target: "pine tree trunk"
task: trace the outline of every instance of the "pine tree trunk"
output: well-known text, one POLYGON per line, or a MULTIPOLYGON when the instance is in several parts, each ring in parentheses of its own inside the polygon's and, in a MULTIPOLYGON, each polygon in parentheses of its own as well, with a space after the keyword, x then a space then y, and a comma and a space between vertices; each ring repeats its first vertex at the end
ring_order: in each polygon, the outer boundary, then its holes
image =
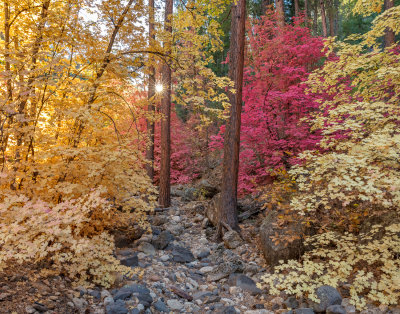
POLYGON ((12 91, 11 72, 10 53, 9 55, 10 43, 10 13, 9 9, 10 9, 8 0, 5 0, 4 3, 4 58, 5 64, 6 78, 7 76, 6 83, 6 88, 7 92, 6 96, 8 102, 12 100, 12 91))
POLYGON ((325 5, 324 0, 320 0, 320 7, 321 13, 322 27, 323 37, 327 37, 328 36, 327 27, 326 17, 325 10, 325 5))
POLYGON ((329 32, 331 37, 335 36, 335 20, 334 16, 335 16, 334 12, 335 8, 333 6, 328 10, 329 26, 329 32))
POLYGON ((304 3, 304 10, 306 19, 308 20, 309 16, 309 11, 308 13, 309 9, 308 0, 305 0, 304 3))
POLYGON ((243 73, 244 63, 245 35, 246 5, 246 0, 237 0, 237 3, 232 5, 232 12, 231 33, 229 59, 229 76, 235 85, 235 93, 228 92, 231 105, 230 112, 230 116, 226 128, 224 140, 224 151, 221 200, 219 208, 219 218, 218 235, 222 234, 223 224, 229 225, 232 229, 239 230, 238 222, 237 203, 238 170, 239 166, 240 132, 241 122, 242 100, 243 73))
MULTIPOLYGON (((387 29, 384 38, 384 43, 385 47, 389 47, 395 43, 395 33, 391 30, 387 29)), ((384 9, 387 10, 388 10, 394 7, 394 0, 385 0, 384 3, 384 9)))
POLYGON ((278 16, 278 24, 280 27, 284 27, 285 23, 285 19, 284 4, 284 0, 276 0, 276 8, 278 16))
POLYGON ((300 14, 299 0, 294 0, 295 15, 297 18, 300 14))
POLYGON ((315 34, 318 34, 318 1, 320 0, 314 0, 314 9, 313 22, 313 26, 315 34))
MULTIPOLYGON (((147 127, 150 144, 147 150, 146 155, 147 160, 151 163, 146 165, 147 173, 151 180, 153 181, 154 177, 154 137, 155 127, 153 119, 147 119, 147 127)), ((155 69, 152 63, 149 68, 148 95, 149 104, 148 107, 149 116, 154 117, 155 108, 154 104, 155 88, 155 69)), ((149 46, 152 47, 154 43, 155 39, 154 26, 154 0, 149 0, 149 37, 149 46)), ((149 57, 151 62, 153 58, 150 54, 149 57)))
MULTIPOLYGON (((163 208, 169 207, 171 202, 170 193, 170 165, 171 143, 170 125, 171 119, 171 80, 172 72, 168 61, 163 65, 162 76, 164 87, 163 95, 161 103, 161 112, 163 116, 161 123, 161 150, 160 173, 159 205, 163 208)), ((173 10, 173 0, 166 0, 165 17, 165 23, 164 28, 167 33, 172 33, 172 24, 171 22, 173 10)), ((167 54, 171 54, 171 45, 172 35, 164 45, 167 54)))

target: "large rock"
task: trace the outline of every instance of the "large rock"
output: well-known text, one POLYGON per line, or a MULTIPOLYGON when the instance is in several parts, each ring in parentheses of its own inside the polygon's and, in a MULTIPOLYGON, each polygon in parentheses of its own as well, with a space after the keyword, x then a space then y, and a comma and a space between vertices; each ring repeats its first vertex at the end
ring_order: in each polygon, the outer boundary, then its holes
POLYGON ((162 231, 158 236, 154 237, 153 238, 152 243, 155 248, 161 250, 165 249, 168 245, 170 243, 173 241, 174 241, 174 237, 170 231, 166 230, 164 231, 162 231))
POLYGON ((115 303, 111 304, 109 304, 106 308, 106 313, 109 314, 127 314, 128 312, 128 310, 123 300, 118 300, 115 303))
POLYGON ((195 201, 197 198, 197 189, 193 187, 188 187, 184 189, 182 195, 182 201, 186 202, 195 201))
POLYGON ((229 284, 233 286, 236 286, 240 288, 244 291, 248 292, 253 295, 261 294, 262 290, 257 287, 255 282, 249 277, 243 274, 238 274, 234 273, 229 276, 228 283, 229 284))
POLYGON ((341 305, 342 301, 342 298, 340 294, 334 287, 326 285, 320 287, 316 290, 316 294, 318 298, 320 301, 319 303, 313 303, 313 308, 315 312, 324 312, 328 309, 327 308, 333 305, 341 305))
POLYGON ((221 195, 222 194, 218 193, 209 201, 206 207, 206 215, 211 223, 215 226, 218 224, 218 208, 220 203, 221 195))
POLYGON ((113 233, 115 241, 115 246, 118 248, 122 248, 130 246, 134 241, 138 239, 144 234, 145 230, 134 224, 133 223, 127 227, 121 228, 114 231, 113 233))
POLYGON ((154 246, 151 244, 147 242, 141 242, 138 247, 138 250, 144 253, 144 254, 152 256, 155 255, 156 252, 154 246))
POLYGON ((173 245, 171 248, 172 258, 173 262, 186 263, 194 262, 195 258, 191 251, 185 247, 173 245))
POLYGON ((210 180, 204 179, 203 179, 196 184, 197 190, 197 196, 203 198, 211 198, 215 196, 220 191, 217 185, 213 184, 210 180))
POLYGON ((300 221, 289 222, 286 226, 277 226, 278 212, 273 211, 267 216, 260 227, 260 233, 261 247, 265 258, 268 264, 272 266, 278 265, 280 260, 286 261, 290 259, 296 259, 304 253, 305 249, 303 242, 305 233, 310 234, 311 230, 306 228, 300 221), (281 237, 276 242, 276 234, 281 237), (289 237, 293 238, 295 239, 289 242, 289 237))

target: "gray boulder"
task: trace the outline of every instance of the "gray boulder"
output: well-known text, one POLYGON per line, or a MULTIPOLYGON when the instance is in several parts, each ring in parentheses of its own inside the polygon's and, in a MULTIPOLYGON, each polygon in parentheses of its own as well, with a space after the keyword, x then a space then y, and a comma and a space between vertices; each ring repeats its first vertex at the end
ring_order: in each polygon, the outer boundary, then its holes
POLYGON ((320 303, 313 303, 312 306, 315 312, 324 312, 328 309, 327 308, 333 305, 341 305, 342 301, 342 298, 340 294, 334 287, 326 285, 320 287, 316 290, 316 294, 320 301, 320 303))
POLYGON ((153 237, 152 243, 155 248, 161 250, 165 249, 168 245, 170 243, 173 241, 174 241, 174 237, 170 231, 166 230, 164 231, 163 231, 157 236, 153 237))
POLYGON ((196 184, 197 188, 197 193, 198 197, 209 198, 211 198, 215 196, 219 191, 219 187, 213 184, 208 180, 207 179, 203 179, 196 184))
POLYGON ((196 259, 195 258, 191 251, 185 247, 173 245, 172 248, 171 252, 173 257, 172 256, 172 260, 175 262, 182 263, 189 263, 194 261, 196 259))
POLYGON ((249 277, 243 274, 239 274, 235 273, 229 276, 228 283, 232 286, 236 286, 240 288, 244 291, 248 292, 253 295, 257 295, 262 293, 262 290, 257 287, 255 282, 249 277))
POLYGON ((123 300, 117 300, 115 303, 111 304, 106 307, 106 313, 109 314, 127 314, 128 312, 128 310, 123 300))
POLYGON ((197 198, 197 189, 192 187, 188 187, 184 189, 181 197, 183 202, 184 201, 186 202, 195 201, 197 198))

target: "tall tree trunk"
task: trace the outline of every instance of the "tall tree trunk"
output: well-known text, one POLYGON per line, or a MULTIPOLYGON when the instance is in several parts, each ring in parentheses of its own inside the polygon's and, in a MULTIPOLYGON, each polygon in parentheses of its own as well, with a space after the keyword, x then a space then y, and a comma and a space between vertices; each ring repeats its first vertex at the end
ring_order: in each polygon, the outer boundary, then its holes
POLYGON ((280 27, 284 27, 285 23, 285 19, 284 4, 284 0, 276 0, 276 7, 278 18, 278 24, 280 27))
POLYGON ((6 0, 4 2, 4 46, 5 50, 4 54, 5 64, 6 78, 7 76, 6 83, 6 90, 7 94, 6 95, 7 101, 11 101, 12 99, 12 85, 11 76, 10 55, 10 19, 9 2, 10 1, 6 0))
POLYGON ((309 17, 309 9, 308 0, 305 0, 304 3, 304 11, 306 19, 310 18, 309 17))
MULTIPOLYGON (((147 150, 146 155, 147 160, 150 162, 146 167, 147 169, 147 174, 153 182, 154 176, 154 137, 155 127, 153 118, 155 110, 154 102, 155 90, 155 69, 152 63, 149 68, 148 95, 148 99, 149 103, 148 108, 149 116, 152 116, 147 121, 147 127, 150 143, 150 145, 147 150)), ((149 0, 149 37, 149 43, 150 49, 154 44, 155 39, 154 26, 154 0, 149 0)), ((150 62, 152 62, 153 58, 151 54, 149 56, 150 62)))
POLYGON ((318 1, 320 0, 314 0, 314 9, 313 22, 313 26, 315 34, 318 34, 318 1))
POLYGON ((323 37, 327 37, 328 36, 327 27, 326 17, 325 10, 325 2, 324 0, 320 0, 320 7, 321 13, 322 27, 323 37))
POLYGON ((294 0, 295 15, 297 18, 300 14, 299 0, 294 0))
POLYGON ((235 93, 229 92, 228 94, 231 106, 229 120, 227 124, 224 139, 224 152, 221 197, 219 208, 219 216, 218 235, 222 234, 224 223, 234 229, 239 230, 237 208, 237 196, 238 176, 239 160, 240 138, 242 99, 243 76, 244 60, 245 38, 246 0, 238 0, 232 6, 231 37, 230 41, 229 64, 229 77, 234 83, 235 93))
POLYGON ((329 31, 331 37, 335 36, 335 17, 334 19, 335 13, 335 9, 332 2, 332 6, 331 6, 328 11, 329 27, 329 31))
MULTIPOLYGON (((169 207, 171 202, 170 193, 170 164, 171 144, 170 133, 171 111, 171 80, 172 75, 171 68, 168 61, 163 66, 162 77, 165 88, 161 104, 161 112, 163 116, 161 123, 161 150, 160 173, 159 205, 163 208, 169 207)), ((167 55, 171 53, 172 29, 173 0, 166 0, 164 29, 166 32, 171 34, 171 38, 168 38, 164 45, 167 55)))
MULTIPOLYGON (((384 45, 385 47, 389 47, 395 43, 395 33, 391 30, 387 29, 384 38, 384 45)), ((387 10, 388 10, 394 7, 394 0, 385 0, 384 3, 384 9, 387 10)))

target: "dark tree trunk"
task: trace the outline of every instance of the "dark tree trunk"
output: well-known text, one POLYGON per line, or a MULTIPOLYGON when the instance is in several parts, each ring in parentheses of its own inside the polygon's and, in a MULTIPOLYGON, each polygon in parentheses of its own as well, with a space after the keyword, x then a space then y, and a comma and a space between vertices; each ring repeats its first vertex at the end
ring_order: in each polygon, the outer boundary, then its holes
POLYGON ((309 17, 309 11, 308 0, 305 0, 304 3, 304 13, 307 20, 309 17))
POLYGON ((295 15, 297 18, 300 14, 300 11, 299 0, 294 0, 295 15))
POLYGON ((221 235, 224 223, 235 230, 239 230, 238 222, 237 201, 238 170, 239 166, 240 133, 241 121, 242 99, 243 75, 244 60, 245 38, 246 0, 237 0, 237 3, 232 5, 232 12, 231 33, 229 59, 229 77, 234 82, 235 88, 235 93, 228 92, 231 105, 229 120, 226 127, 224 142, 224 151, 221 200, 219 208, 219 219, 218 234, 221 235))
POLYGON ((331 37, 335 36, 335 9, 333 5, 329 8, 328 12, 329 26, 329 31, 331 37))
POLYGON ((284 27, 285 23, 285 19, 284 4, 284 0, 276 0, 276 7, 278 18, 278 24, 280 27, 284 27))
POLYGON ((322 27, 323 37, 327 37, 328 36, 327 27, 326 17, 325 10, 325 2, 324 0, 320 0, 320 7, 321 13, 322 27))
POLYGON ((318 35, 318 1, 320 0, 314 0, 314 8, 313 23, 313 27, 316 35, 317 33, 318 35))
MULTIPOLYGON (((161 112, 163 116, 161 123, 161 150, 160 173, 159 202, 160 207, 165 208, 169 207, 171 202, 170 193, 170 165, 171 143, 170 127, 171 117, 171 77, 172 75, 171 68, 168 61, 163 64, 162 77, 164 88, 161 104, 161 112)), ((173 0, 166 0, 164 29, 168 33, 172 34, 172 26, 173 0)), ((172 36, 168 38, 164 45, 167 55, 171 53, 171 44, 172 36)))
MULTIPOLYGON (((148 99, 149 103, 148 108, 149 116, 152 116, 152 118, 148 119, 147 123, 148 137, 149 135, 150 145, 147 150, 146 155, 147 160, 150 162, 146 167, 148 175, 153 182, 154 176, 154 136, 155 128, 153 119, 155 110, 154 102, 155 90, 155 69, 152 63, 149 68, 148 94, 148 99)), ((149 0, 149 37, 149 45, 151 48, 154 44, 155 39, 154 26, 154 0, 149 0)), ((150 62, 152 62, 153 57, 149 54, 150 62)))
POLYGON ((6 94, 7 101, 11 101, 12 99, 12 89, 11 72, 10 53, 9 55, 10 43, 10 20, 9 1, 5 0, 4 3, 4 54, 5 64, 6 78, 7 76, 6 82, 7 96, 6 94))
MULTIPOLYGON (((384 39, 384 43, 385 47, 389 47, 395 43, 395 33, 391 30, 387 29, 386 32, 384 39)), ((385 0, 384 3, 384 9, 387 10, 388 10, 394 7, 394 0, 385 0)))

